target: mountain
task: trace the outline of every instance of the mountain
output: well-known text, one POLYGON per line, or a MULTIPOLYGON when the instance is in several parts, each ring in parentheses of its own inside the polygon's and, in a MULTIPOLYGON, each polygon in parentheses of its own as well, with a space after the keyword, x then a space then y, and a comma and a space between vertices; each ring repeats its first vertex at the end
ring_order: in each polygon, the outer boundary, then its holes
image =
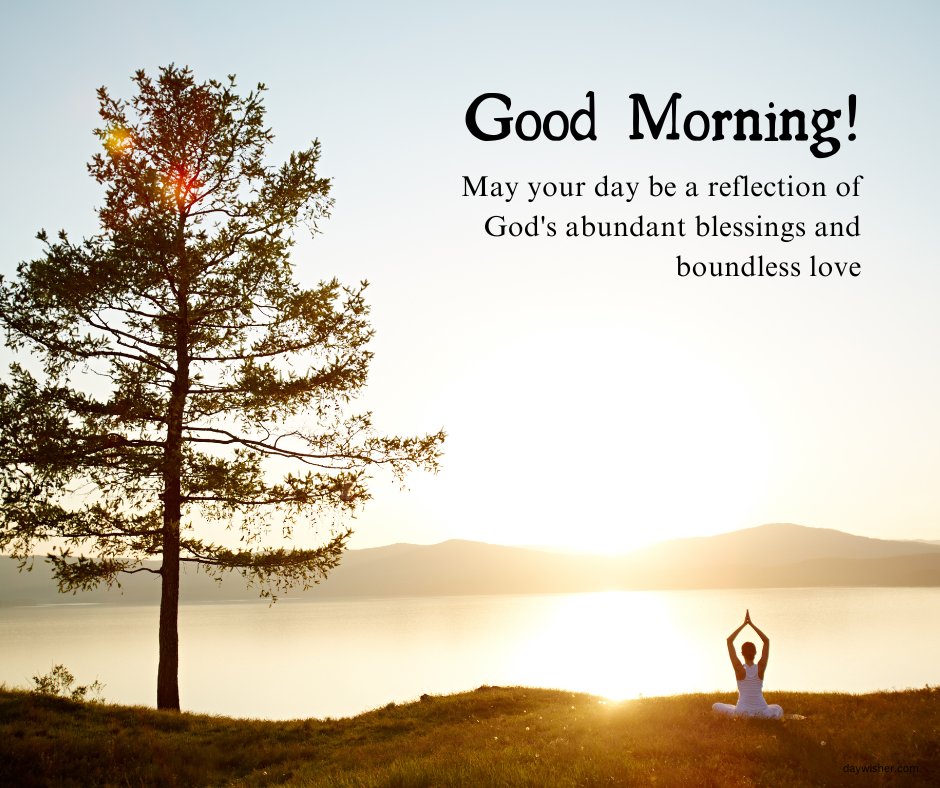
POLYGON ((641 552, 652 560, 687 563, 705 560, 717 563, 779 565, 822 558, 867 559, 894 557, 903 555, 938 553, 937 545, 907 540, 885 540, 858 536, 832 529, 807 527, 789 523, 776 523, 712 536, 681 539, 658 543, 641 552))
POLYGON ((633 586, 661 588, 844 586, 940 586, 940 546, 919 541, 873 539, 830 529, 808 527, 787 523, 776 523, 708 537, 687 538, 659 543, 624 557, 620 578, 629 577, 633 586))
MULTIPOLYGON (((288 598, 329 599, 360 597, 570 592, 628 589, 670 589, 833 586, 940 586, 940 545, 922 541, 880 540, 833 530, 787 524, 770 524, 714 536, 670 540, 621 556, 579 555, 455 540, 433 545, 398 544, 348 552, 326 582, 305 592, 292 590, 288 598)), ((123 582, 123 592, 101 589, 72 596, 57 595, 47 565, 37 557, 32 573, 17 573, 13 559, 0 560, 0 604, 52 604, 94 602, 129 604, 155 604, 159 597, 158 578, 145 574, 128 576, 123 582)), ((235 577, 219 584, 207 576, 190 571, 183 576, 181 596, 184 602, 239 602, 258 598, 235 577)))

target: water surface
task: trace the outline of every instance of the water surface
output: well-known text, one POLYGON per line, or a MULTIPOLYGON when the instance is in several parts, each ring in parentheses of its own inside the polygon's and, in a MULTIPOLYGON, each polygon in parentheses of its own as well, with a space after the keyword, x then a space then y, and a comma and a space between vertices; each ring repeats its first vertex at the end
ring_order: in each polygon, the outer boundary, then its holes
MULTIPOLYGON (((742 619, 745 606, 771 639, 772 651, 764 689, 770 703, 775 690, 862 692, 940 684, 940 628, 926 624, 940 619, 940 588, 813 589, 785 589, 624 592, 547 595, 418 597, 319 601, 182 605, 180 612, 181 646, 180 689, 184 710, 275 719, 350 715, 388 703, 414 700, 422 694, 452 693, 486 685, 525 685, 585 691, 616 699, 690 692, 734 691, 724 640, 742 619)), ((66 663, 81 684, 100 679, 108 702, 150 705, 154 704, 157 657, 157 607, 66 605, 0 608, 0 680, 10 686, 28 686, 32 675, 47 672, 55 662, 66 663)))

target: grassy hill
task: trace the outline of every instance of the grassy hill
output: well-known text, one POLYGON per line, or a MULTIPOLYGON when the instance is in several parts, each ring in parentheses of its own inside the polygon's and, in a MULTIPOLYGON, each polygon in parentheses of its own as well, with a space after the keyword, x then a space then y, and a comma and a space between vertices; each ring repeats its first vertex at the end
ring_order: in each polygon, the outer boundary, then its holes
POLYGON ((940 692, 936 689, 862 695, 774 693, 768 699, 805 718, 780 721, 718 719, 709 710, 714 700, 734 701, 732 696, 690 695, 612 703, 588 695, 530 688, 481 688, 476 691, 380 709, 348 719, 275 722, 230 719, 70 701, 0 690, 0 785, 325 786, 595 786, 606 785, 739 786, 870 785, 873 780, 898 785, 940 784, 940 692))

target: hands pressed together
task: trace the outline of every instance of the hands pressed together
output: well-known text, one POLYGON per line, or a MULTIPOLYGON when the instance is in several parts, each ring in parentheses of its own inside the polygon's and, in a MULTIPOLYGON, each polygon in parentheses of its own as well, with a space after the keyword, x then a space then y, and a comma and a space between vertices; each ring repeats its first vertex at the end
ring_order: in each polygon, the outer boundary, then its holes
POLYGON ((766 643, 767 639, 763 632, 762 632, 752 620, 749 613, 749 609, 746 609, 746 611, 743 623, 729 636, 728 640, 733 641, 736 636, 747 626, 751 626, 764 643, 766 643))

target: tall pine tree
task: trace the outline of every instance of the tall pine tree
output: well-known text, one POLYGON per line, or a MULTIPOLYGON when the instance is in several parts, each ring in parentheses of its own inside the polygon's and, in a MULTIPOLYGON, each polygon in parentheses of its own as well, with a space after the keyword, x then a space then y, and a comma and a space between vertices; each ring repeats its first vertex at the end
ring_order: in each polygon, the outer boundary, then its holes
POLYGON ((161 579, 157 707, 179 710, 177 625, 181 563, 196 564, 211 573, 237 572, 269 594, 290 585, 318 583, 338 562, 350 535, 347 518, 369 497, 367 483, 372 466, 387 466, 400 478, 412 467, 436 469, 444 434, 394 438, 374 433, 370 414, 346 415, 344 408, 366 383, 371 333, 363 283, 345 288, 333 279, 306 290, 297 284, 290 256, 294 231, 306 224, 313 232, 330 207, 329 182, 316 173, 320 144, 292 154, 279 168, 264 163, 272 133, 264 124, 263 85, 241 97, 234 81, 198 83, 190 70, 170 65, 154 79, 139 70, 133 78, 137 93, 127 102, 98 90, 102 151, 89 162, 89 173, 106 188, 97 234, 77 244, 62 231, 55 240, 40 232, 44 255, 19 265, 17 276, 0 287, 0 316, 10 348, 37 360, 13 365, 0 390, 0 547, 25 561, 36 548, 47 549, 61 591, 114 583, 122 573, 155 572, 161 579), (265 547, 265 535, 273 528, 289 538, 304 521, 324 524, 325 543, 312 548, 265 547), (226 527, 241 535, 239 550, 220 544, 215 534, 226 527), (159 570, 143 562, 161 556, 159 570))

